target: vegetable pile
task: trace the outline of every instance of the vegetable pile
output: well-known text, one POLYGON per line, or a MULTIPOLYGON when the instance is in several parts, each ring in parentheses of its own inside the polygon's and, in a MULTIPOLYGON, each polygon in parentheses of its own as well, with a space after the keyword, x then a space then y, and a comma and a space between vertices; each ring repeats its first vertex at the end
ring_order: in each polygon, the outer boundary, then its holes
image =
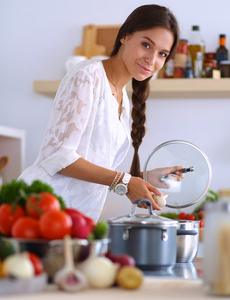
POLYGON ((142 285, 144 276, 143 272, 139 269, 136 265, 135 259, 131 256, 127 254, 113 254, 110 249, 104 256, 93 256, 81 263, 77 265, 77 268, 86 276, 89 286, 93 288, 107 288, 116 285, 124 289, 132 290, 137 289, 142 285))
POLYGON ((198 206, 194 209, 192 213, 187 214, 186 212, 182 211, 178 213, 168 212, 159 214, 162 216, 172 219, 185 220, 199 220, 200 222, 199 224, 200 228, 204 227, 205 206, 205 203, 210 201, 213 202, 218 200, 218 194, 211 190, 209 190, 205 198, 205 201, 204 201, 198 206))
POLYGON ((97 224, 90 218, 86 216, 76 209, 66 208, 63 199, 54 193, 53 188, 47 184, 36 179, 31 185, 26 184, 23 180, 12 180, 10 183, 3 185, 0 191, 0 234, 6 237, 10 237, 28 239, 43 239, 48 240, 63 239, 65 235, 69 235, 73 238, 88 239, 100 239, 105 237, 108 232, 108 224, 105 222, 100 222, 97 224))
MULTIPOLYGON (((97 224, 90 218, 75 209, 66 207, 62 198, 54 193, 52 187, 38 180, 29 185, 22 181, 13 181, 7 184, 3 185, 0 191, 0 276, 12 278, 29 278, 43 273, 47 266, 36 254, 29 252, 15 253, 15 250, 7 238, 10 237, 17 239, 40 240, 39 239, 50 241, 60 239, 67 241, 74 238, 92 240, 105 238, 109 230, 109 226, 107 222, 98 222, 97 224)), ((91 255, 82 262, 77 264, 77 271, 70 265, 70 253, 65 267, 55 276, 56 281, 58 287, 67 291, 76 291, 86 287, 99 288, 105 288, 116 285, 126 289, 136 289, 140 287, 143 281, 144 276, 141 270, 136 267, 134 258, 126 254, 114 254, 109 251, 101 256, 91 255)))

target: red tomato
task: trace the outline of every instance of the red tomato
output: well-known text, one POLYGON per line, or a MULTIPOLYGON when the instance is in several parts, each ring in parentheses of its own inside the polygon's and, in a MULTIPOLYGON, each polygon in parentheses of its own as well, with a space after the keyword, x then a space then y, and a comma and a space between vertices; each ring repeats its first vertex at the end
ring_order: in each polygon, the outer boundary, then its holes
POLYGON ((204 213, 205 214, 204 210, 200 210, 198 213, 198 217, 201 219, 205 218, 204 217, 204 213))
POLYGON ((204 220, 201 220, 199 224, 199 227, 202 228, 204 227, 204 220))
POLYGON ((73 238, 86 239, 90 235, 88 234, 92 233, 92 232, 88 226, 86 221, 84 217, 79 215, 73 215, 72 217, 71 215, 72 224, 73 222, 72 228, 71 235, 73 238))
POLYGON ((35 254, 31 252, 28 252, 28 254, 29 258, 33 265, 34 269, 34 273, 35 275, 39 275, 43 273, 44 271, 44 267, 43 263, 39 257, 35 254))
POLYGON ((72 225, 72 221, 70 216, 65 212, 61 210, 50 210, 43 213, 39 220, 39 224, 40 232, 43 238, 49 240, 59 239, 63 239, 65 235, 71 235, 72 225))
POLYGON ((12 228, 12 236, 15 238, 34 239, 39 239, 40 237, 39 227, 39 223, 37 219, 27 216, 23 217, 22 217, 15 222, 12 228))
POLYGON ((186 218, 187 220, 187 214, 185 212, 181 212, 179 215, 179 219, 185 220, 186 218))
POLYGON ((195 220, 195 216, 192 214, 191 214, 187 216, 187 220, 195 220))
POLYGON ((60 210, 61 208, 60 202, 59 201, 56 196, 48 192, 40 192, 42 193, 38 193, 37 196, 38 197, 34 196, 29 197, 29 198, 26 204, 26 210, 28 215, 37 218, 39 218, 41 214, 45 211, 52 210, 60 210))
POLYGON ((92 232, 96 224, 95 225, 95 221, 79 211, 75 209, 71 208, 65 208, 65 212, 69 215, 71 216, 69 217, 75 216, 75 215, 84 217, 85 220, 87 224, 88 228, 90 231, 91 232, 92 232))
POLYGON ((11 236, 12 227, 17 220, 22 217, 25 216, 25 212, 23 208, 17 204, 14 211, 13 208, 11 204, 2 204, 0 207, 0 231, 3 235, 7 236, 11 236))

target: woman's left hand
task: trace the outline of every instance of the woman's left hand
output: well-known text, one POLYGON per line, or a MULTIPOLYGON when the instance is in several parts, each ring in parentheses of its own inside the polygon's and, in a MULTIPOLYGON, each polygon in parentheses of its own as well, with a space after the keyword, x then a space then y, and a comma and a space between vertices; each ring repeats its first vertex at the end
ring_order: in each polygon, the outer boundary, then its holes
POLYGON ((180 166, 166 167, 162 168, 158 168, 148 171, 147 172, 147 181, 152 185, 158 188, 170 188, 169 180, 178 181, 180 181, 183 177, 184 179, 184 174, 178 171, 184 168, 184 166, 182 165, 180 166), (164 176, 168 176, 168 180, 161 181, 164 176), (176 174, 169 174, 173 172, 176 172, 176 174))

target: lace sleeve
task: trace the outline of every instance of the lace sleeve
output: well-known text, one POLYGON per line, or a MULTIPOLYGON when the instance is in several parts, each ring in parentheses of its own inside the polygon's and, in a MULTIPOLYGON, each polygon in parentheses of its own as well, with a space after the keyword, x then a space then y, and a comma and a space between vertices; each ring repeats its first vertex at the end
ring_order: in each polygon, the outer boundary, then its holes
POLYGON ((61 83, 55 99, 54 105, 51 114, 50 119, 41 152, 42 165, 50 175, 53 175, 79 158, 80 156, 77 151, 83 133, 88 125, 91 118, 93 118, 94 109, 93 108, 96 104, 95 92, 97 89, 97 85, 90 74, 84 71, 79 71, 70 78, 66 76, 61 83))

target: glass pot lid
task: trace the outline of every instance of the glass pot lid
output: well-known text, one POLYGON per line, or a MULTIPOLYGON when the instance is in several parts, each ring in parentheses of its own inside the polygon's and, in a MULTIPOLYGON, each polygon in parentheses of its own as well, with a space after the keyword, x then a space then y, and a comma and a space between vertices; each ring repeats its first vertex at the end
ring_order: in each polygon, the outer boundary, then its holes
POLYGON ((184 174, 184 178, 179 181, 175 181, 175 176, 172 174, 162 177, 159 187, 155 185, 163 194, 168 194, 167 202, 166 206, 172 208, 183 208, 188 207, 198 202, 206 193, 210 185, 212 171, 210 163, 204 152, 195 145, 189 142, 181 140, 173 140, 161 144, 155 148, 148 158, 144 167, 143 178, 151 184, 150 178, 148 178, 148 171, 158 168, 169 167, 180 165, 183 165, 185 170, 188 171, 184 174))
POLYGON ((156 226, 160 227, 164 226, 165 227, 177 227, 178 225, 178 221, 163 217, 153 213, 152 208, 151 202, 147 199, 137 199, 132 206, 132 210, 131 210, 130 214, 124 216, 118 217, 113 218, 108 220, 109 225, 115 225, 128 226, 131 228, 132 226, 136 228, 137 227, 143 228, 143 225, 147 226, 152 228, 156 226), (136 214, 136 209, 138 204, 143 202, 146 203, 148 207, 148 210, 149 214, 136 214))

